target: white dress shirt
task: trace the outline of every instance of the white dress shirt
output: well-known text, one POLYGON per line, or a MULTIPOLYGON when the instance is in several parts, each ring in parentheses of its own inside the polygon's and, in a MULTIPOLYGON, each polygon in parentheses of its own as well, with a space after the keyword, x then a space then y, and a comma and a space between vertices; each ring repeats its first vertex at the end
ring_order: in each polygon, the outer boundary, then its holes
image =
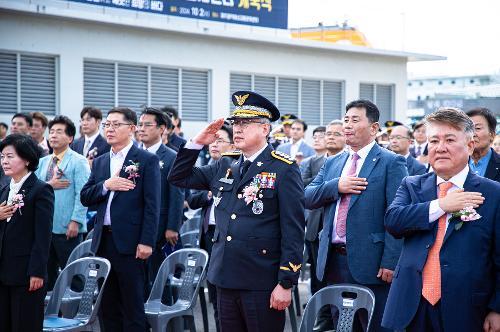
POLYGON ((156 154, 157 150, 159 149, 162 144, 161 138, 158 142, 147 148, 145 147, 143 143, 141 143, 141 148, 153 154, 156 154))
MULTIPOLYGON (((469 168, 468 163, 465 168, 447 181, 443 179, 436 175, 436 189, 439 195, 439 185, 444 182, 451 182, 453 185, 448 189, 447 193, 453 192, 459 189, 463 189, 467 177, 469 172, 469 168)), ((445 212, 440 208, 439 203, 439 199, 434 199, 436 200, 431 201, 429 208, 429 223, 433 222, 441 217, 445 212)), ((446 229, 449 223, 449 219, 451 218, 451 214, 447 213, 447 218, 446 229)))
MULTIPOLYGON (((133 146, 133 142, 131 141, 126 147, 119 151, 115 153, 112 148, 110 151, 110 173, 112 177, 118 172, 122 169, 126 157, 129 151, 133 146)), ((111 191, 110 195, 109 195, 105 214, 104 219, 104 225, 111 225, 110 206, 115 192, 111 191)), ((108 190, 103 183, 103 188, 102 192, 104 196, 108 191, 108 190)))
POLYGON ((302 139, 301 139, 294 143, 292 141, 290 149, 290 156, 293 158, 295 158, 296 155, 299 151, 299 149, 301 145, 304 140, 302 139))
MULTIPOLYGON (((33 172, 28 172, 20 181, 16 183, 12 177, 11 179, 9 189, 10 190, 8 196, 7 205, 11 205, 13 197, 18 193, 24 183, 29 177, 32 173, 33 172)), ((11 218, 7 218, 7 222, 8 222, 12 219, 11 218)))
MULTIPOLYGON (((357 153, 359 157, 356 166, 356 176, 358 175, 369 153, 376 143, 377 142, 373 141, 355 153, 357 153)), ((341 199, 339 198, 337 201, 335 211, 335 216, 333 226, 333 234, 332 243, 346 243, 346 238, 344 237, 340 238, 337 233, 336 230, 338 211, 341 199)), ((355 152, 351 148, 349 151, 349 157, 344 166, 340 177, 346 177, 352 163, 352 158, 355 152)))

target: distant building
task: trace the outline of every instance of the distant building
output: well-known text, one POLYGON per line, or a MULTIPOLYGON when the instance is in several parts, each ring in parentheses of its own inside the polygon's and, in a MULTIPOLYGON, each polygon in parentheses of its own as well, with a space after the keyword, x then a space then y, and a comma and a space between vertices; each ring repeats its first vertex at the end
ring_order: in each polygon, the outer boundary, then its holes
POLYGON ((474 75, 472 76, 428 77, 409 79, 407 88, 408 106, 407 116, 412 122, 417 121, 437 108, 445 106, 461 108, 465 111, 475 107, 486 107, 493 111, 500 122, 500 75, 474 75))

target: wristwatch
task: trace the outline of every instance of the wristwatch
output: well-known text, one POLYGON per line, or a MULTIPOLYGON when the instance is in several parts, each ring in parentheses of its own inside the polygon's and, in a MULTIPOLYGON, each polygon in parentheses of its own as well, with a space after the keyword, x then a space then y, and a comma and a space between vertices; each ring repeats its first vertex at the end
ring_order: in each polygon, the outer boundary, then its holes
POLYGON ((280 280, 279 283, 284 289, 289 289, 293 287, 293 284, 291 280, 286 279, 284 280, 280 280))

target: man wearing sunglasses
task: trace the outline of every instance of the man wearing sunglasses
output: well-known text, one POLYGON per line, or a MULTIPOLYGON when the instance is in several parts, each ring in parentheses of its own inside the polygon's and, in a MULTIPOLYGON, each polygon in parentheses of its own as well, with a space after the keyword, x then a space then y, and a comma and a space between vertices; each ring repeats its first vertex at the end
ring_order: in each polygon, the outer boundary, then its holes
POLYGON ((285 322, 285 309, 290 305, 292 287, 297 283, 301 267, 304 236, 304 198, 303 185, 298 166, 291 157, 273 150, 266 140, 271 130, 271 122, 278 120, 280 116, 279 111, 269 100, 253 92, 240 91, 233 93, 232 100, 235 107, 232 117, 234 146, 241 152, 227 154, 214 164, 200 167, 194 167, 200 148, 219 139, 217 133, 224 123, 224 119, 219 119, 210 124, 180 149, 168 179, 174 184, 182 187, 212 191, 214 201, 216 226, 212 241, 213 247, 207 279, 217 287, 217 295, 219 306, 219 319, 221 331, 283 331, 285 322))

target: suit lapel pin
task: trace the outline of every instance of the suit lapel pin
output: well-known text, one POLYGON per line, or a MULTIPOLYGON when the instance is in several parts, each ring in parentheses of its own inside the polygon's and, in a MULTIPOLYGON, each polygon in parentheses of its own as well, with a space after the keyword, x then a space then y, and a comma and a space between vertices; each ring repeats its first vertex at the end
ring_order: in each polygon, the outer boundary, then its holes
POLYGON ((373 161, 374 163, 376 160, 376 158, 374 158, 373 161))
POLYGON ((260 167, 264 164, 263 163, 259 161, 258 163, 257 161, 257 166, 260 167))

